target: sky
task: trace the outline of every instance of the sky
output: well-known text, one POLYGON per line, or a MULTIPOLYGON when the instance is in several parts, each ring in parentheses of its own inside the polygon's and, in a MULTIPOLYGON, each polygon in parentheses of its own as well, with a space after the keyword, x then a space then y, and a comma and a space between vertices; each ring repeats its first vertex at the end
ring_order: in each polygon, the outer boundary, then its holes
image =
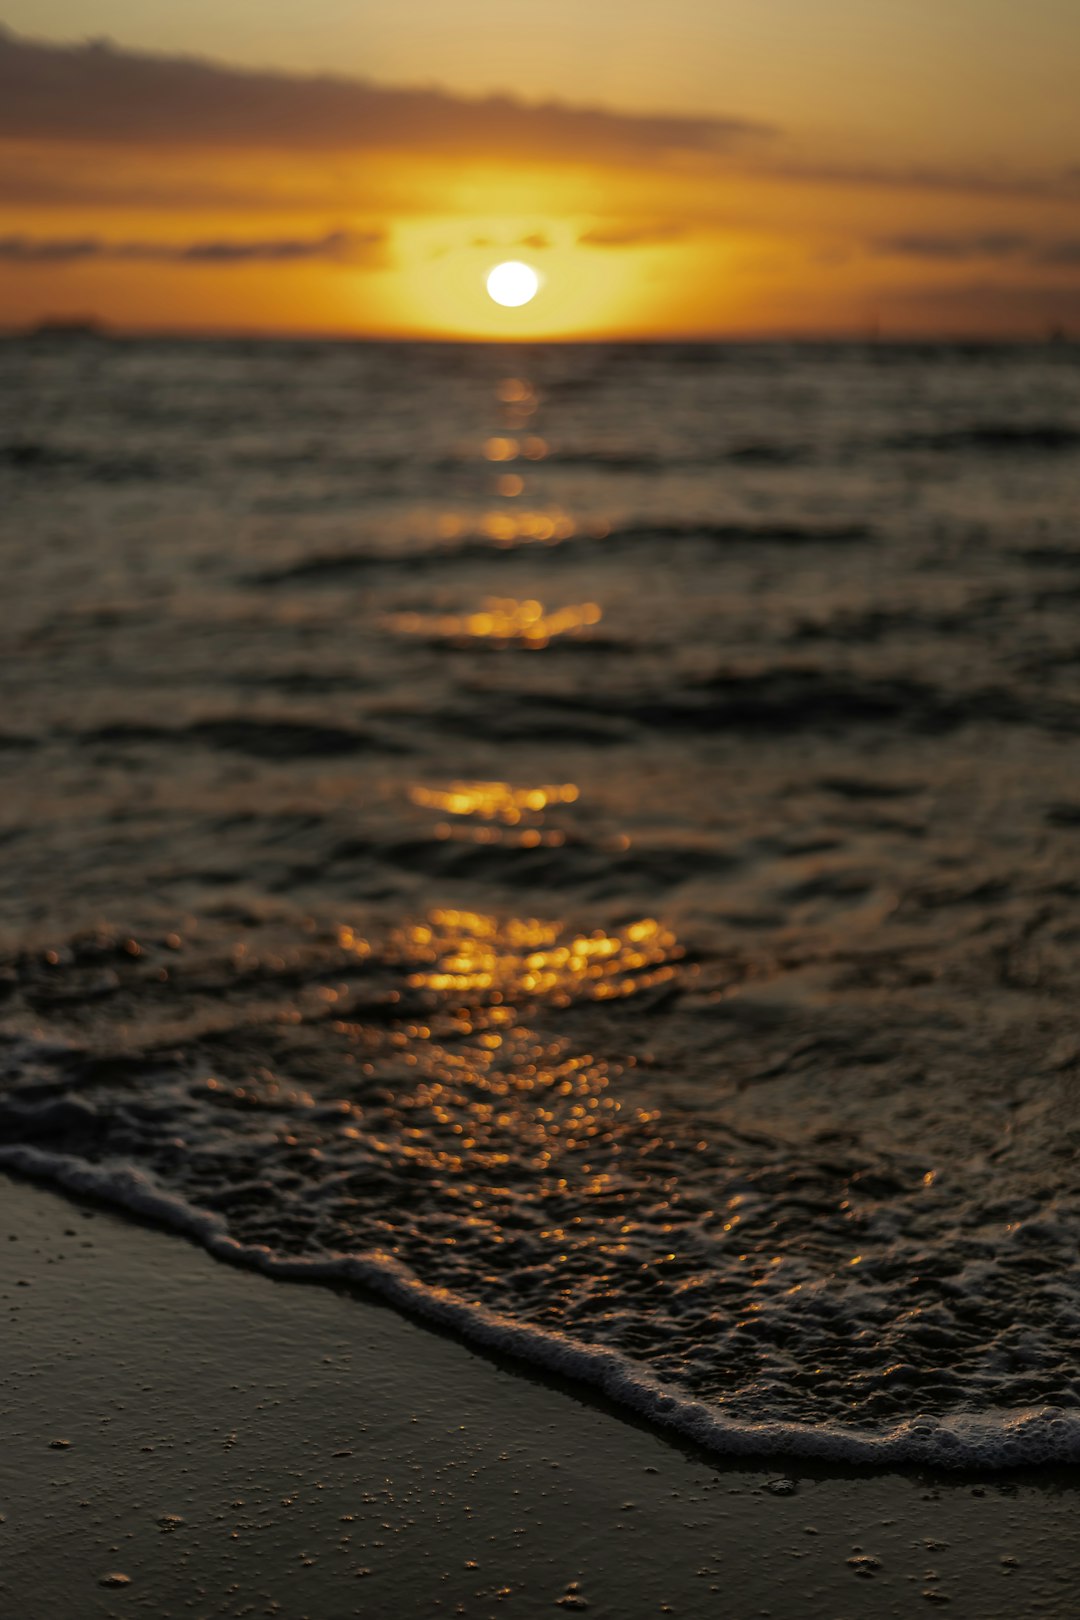
POLYGON ((1041 336, 1058 327, 1080 331, 1080 7, 1067 0, 820 0, 552 0, 394 0, 184 0, 8 0, 0 25, 0 326, 87 315, 127 328, 486 338, 735 336, 840 334, 1041 336), (499 309, 485 293, 486 271, 508 258, 526 260, 541 278, 538 296, 519 310, 499 309))

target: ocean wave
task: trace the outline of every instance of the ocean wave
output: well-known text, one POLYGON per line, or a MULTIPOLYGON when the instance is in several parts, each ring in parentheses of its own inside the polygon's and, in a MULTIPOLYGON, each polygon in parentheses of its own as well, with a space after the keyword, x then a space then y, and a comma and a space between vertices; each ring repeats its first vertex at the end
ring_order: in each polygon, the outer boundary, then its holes
POLYGON ((78 733, 78 741, 85 745, 106 745, 119 748, 195 746, 239 753, 266 760, 285 759, 328 758, 372 752, 398 754, 410 751, 401 739, 354 728, 283 717, 233 715, 194 720, 185 725, 163 726, 137 721, 112 721, 78 733))
POLYGON ((218 1259, 284 1280, 315 1281, 370 1291, 408 1314, 458 1334, 468 1342, 592 1387, 637 1415, 716 1454, 751 1458, 790 1457, 881 1467, 913 1464, 943 1469, 999 1469, 1080 1462, 1080 1416, 1053 1404, 958 1414, 946 1418, 917 1414, 873 1434, 851 1429, 838 1422, 743 1421, 669 1387, 620 1354, 516 1321, 421 1282, 386 1255, 289 1256, 261 1244, 244 1244, 229 1235, 224 1218, 164 1191, 133 1166, 98 1168, 69 1156, 35 1148, 0 1145, 0 1168, 50 1182, 74 1194, 96 1198, 193 1239, 218 1259))
POLYGON ((1067 697, 1020 691, 1004 686, 955 691, 904 673, 885 675, 795 665, 763 670, 728 670, 674 687, 661 696, 643 689, 627 693, 588 688, 575 692, 518 693, 516 703, 574 717, 592 714, 661 730, 708 733, 721 732, 793 733, 809 730, 831 732, 887 722, 924 736, 942 734, 975 724, 1029 725, 1071 735, 1080 729, 1080 706, 1067 697))
MULTIPOLYGON (((519 559, 524 551, 535 557, 549 551, 595 550, 606 554, 633 547, 684 542, 736 547, 843 545, 866 542, 875 538, 875 530, 865 523, 811 523, 780 519, 768 521, 725 521, 661 517, 570 526, 568 532, 539 539, 525 530, 501 539, 474 529, 450 541, 419 542, 402 551, 358 547, 306 556, 241 577, 246 584, 274 587, 309 584, 333 586, 357 576, 405 574, 409 576, 458 564, 474 565, 502 558, 519 559)), ((508 514, 505 521, 513 528, 513 517, 508 514)))
MULTIPOLYGON (((594 1383, 642 1413, 720 1451, 989 1466, 1080 1459, 1073 1355, 1080 1206, 1046 1181, 1046 1154, 1060 1133, 1052 1088, 1068 1085, 1068 1052, 1025 1104, 1025 1131, 1001 1135, 989 1097, 974 1104, 967 1072, 980 1073, 978 1027, 820 1009, 797 1021, 736 994, 782 969, 767 953, 689 954, 655 918, 590 930, 524 917, 442 909, 371 935, 353 924, 291 935, 255 916, 242 929, 226 909, 204 940, 98 935, 9 963, 11 1000, 93 1039, 8 1038, 1 1053, 0 1165, 106 1198, 195 1235, 218 1255, 280 1274, 358 1282, 475 1340, 594 1383), (741 1107, 702 1079, 719 1062, 753 1088, 795 1084, 802 1100, 824 1094, 817 1127, 741 1107), (867 1121, 857 1075, 880 1096, 905 1091, 898 1075, 913 1068, 944 1073, 908 1142, 889 1140, 880 1101, 867 1121)), ((823 894, 824 873, 788 893, 786 910, 823 894)))
POLYGON ((989 1464, 1077 1456, 1080 1207, 1075 1196, 1079 856, 1073 456, 1080 392, 1073 350, 934 346, 202 345, 0 345, 7 699, 1 747, 18 767, 3 805, 0 1151, 7 1166, 54 1177, 191 1231, 224 1257, 290 1274, 351 1276, 482 1341, 566 1370, 719 1449, 989 1464))
POLYGON ((555 445, 544 459, 556 467, 580 467, 617 472, 668 472, 680 469, 717 467, 726 463, 751 466, 784 467, 800 465, 811 459, 811 450, 805 444, 751 440, 731 442, 692 454, 643 446, 555 445))
POLYGON ((28 476, 53 478, 60 473, 103 483, 120 483, 159 480, 166 477, 178 479, 191 474, 191 465, 169 465, 149 454, 112 450, 88 449, 46 440, 18 439, 0 443, 0 466, 28 476))
POLYGON ((987 421, 946 428, 911 431, 886 441, 890 448, 952 454, 967 452, 990 454, 1041 454, 1073 451, 1080 447, 1080 429, 1070 423, 1050 422, 1026 424, 1009 421, 987 421))

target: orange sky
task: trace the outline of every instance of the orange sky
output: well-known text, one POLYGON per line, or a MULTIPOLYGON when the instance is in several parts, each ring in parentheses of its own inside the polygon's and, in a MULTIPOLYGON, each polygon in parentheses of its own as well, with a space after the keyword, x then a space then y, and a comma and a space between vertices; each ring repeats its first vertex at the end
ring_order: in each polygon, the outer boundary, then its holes
MULTIPOLYGON (((1008 18, 1015 15, 984 0, 980 16, 1001 32, 943 62, 932 11, 926 17, 921 81, 917 34, 897 51, 895 77, 908 90, 906 124, 873 39, 881 91, 876 117, 864 73, 847 85, 860 38, 839 32, 830 44, 815 33, 803 84, 786 35, 769 78, 766 42, 746 31, 744 75, 718 56, 712 81, 729 93, 703 87, 702 52, 715 46, 711 9, 673 0, 677 50, 628 0, 616 67, 570 73, 550 64, 539 47, 507 92, 477 69, 477 55, 446 49, 442 72, 417 47, 415 76, 392 25, 368 24, 387 77, 367 78, 338 9, 340 60, 281 38, 282 20, 298 14, 269 2, 264 44, 242 50, 221 28, 242 5, 185 8, 189 36, 148 37, 154 49, 63 43, 80 29, 73 5, 53 5, 58 37, 0 35, 0 322, 23 325, 49 316, 94 315, 120 327, 487 338, 954 332, 1042 336, 1052 325, 1080 328, 1080 118, 1056 68, 1063 46, 1080 43, 1072 9, 1036 0, 1060 37, 1014 47, 1014 91, 1006 113, 992 117, 993 92, 1008 71, 1008 18), (501 311, 484 290, 486 270, 505 257, 533 264, 543 282, 536 300, 501 311), (210 43, 234 48, 234 61, 201 54, 200 25, 210 43)), ((461 5, 462 33, 487 0, 461 5)))

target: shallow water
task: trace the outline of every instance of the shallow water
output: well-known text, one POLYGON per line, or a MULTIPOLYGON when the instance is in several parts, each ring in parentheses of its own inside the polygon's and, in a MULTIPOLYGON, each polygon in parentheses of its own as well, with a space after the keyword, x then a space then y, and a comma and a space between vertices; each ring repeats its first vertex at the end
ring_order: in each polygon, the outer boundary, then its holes
POLYGON ((97 1188, 265 1264, 355 1275, 474 1334, 583 1375, 718 1447, 998 1461, 1080 1457, 1078 1111, 1080 930, 1079 355, 1074 349, 363 346, 10 341, 0 346, 0 500, 5 591, 3 748, 4 1084, 0 1161, 97 1188))

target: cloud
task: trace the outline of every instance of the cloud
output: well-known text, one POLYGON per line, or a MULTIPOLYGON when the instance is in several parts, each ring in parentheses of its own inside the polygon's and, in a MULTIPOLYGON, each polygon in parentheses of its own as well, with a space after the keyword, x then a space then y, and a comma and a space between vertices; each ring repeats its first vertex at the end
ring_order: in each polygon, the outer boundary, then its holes
POLYGON ((578 236, 579 244, 593 247, 618 248, 664 243, 682 238, 688 233, 685 226, 671 222, 649 224, 592 228, 578 236))
POLYGON ((1038 262, 1048 265, 1073 267, 1080 266, 1080 238, 1066 238, 1044 245, 1038 255, 1038 262))
POLYGON ((1017 233, 1003 231, 969 234, 927 233, 911 233, 875 239, 872 245, 874 251, 887 256, 897 256, 936 260, 964 260, 974 258, 1011 258, 1030 249, 1030 238, 1017 233))
POLYGON ((58 46, 0 32, 0 139, 297 150, 418 150, 563 160, 640 159, 677 151, 716 152, 774 133, 770 126, 736 118, 641 114, 558 103, 528 104, 506 95, 471 100, 436 88, 391 88, 360 79, 243 70, 208 60, 132 52, 105 42, 58 46))
POLYGON ((199 240, 183 243, 111 241, 94 235, 62 238, 44 238, 21 235, 0 236, 0 262, 14 265, 55 266, 97 261, 129 262, 193 266, 223 266, 254 263, 283 264, 324 260, 353 267, 375 263, 386 241, 385 232, 352 232, 337 230, 310 239, 292 238, 257 240, 199 240))
POLYGON ((870 245, 875 252, 887 256, 909 257, 939 262, 961 262, 974 259, 1009 260, 1020 258, 1030 263, 1051 266, 1074 266, 1080 264, 1080 238, 1040 239, 1027 234, 1005 231, 989 231, 980 233, 910 233, 874 239, 870 245))
POLYGON ((435 165, 416 165, 406 192, 392 164, 371 162, 363 154, 326 156, 312 153, 306 163, 282 163, 274 153, 193 152, 189 150, 41 143, 0 142, 0 206, 22 211, 28 208, 197 211, 204 216, 209 209, 235 217, 272 213, 276 219, 304 216, 317 222, 340 217, 381 219, 398 211, 436 213, 445 202, 445 186, 435 165))
POLYGON ((921 308, 934 317, 939 324, 946 319, 953 331, 975 330, 982 326, 992 328, 996 325, 1015 333, 1025 327, 1037 333, 1058 324, 1073 327, 1080 323, 1080 286, 1018 281, 1006 282, 968 281, 962 284, 950 283, 891 289, 886 302, 894 307, 921 308))
POLYGON ((917 165, 893 167, 865 164, 771 161, 758 167, 758 172, 771 178, 794 183, 861 189, 903 190, 912 192, 951 193, 1027 199, 1036 198, 1058 199, 1075 196, 1080 169, 1044 175, 1023 175, 937 166, 917 165))

